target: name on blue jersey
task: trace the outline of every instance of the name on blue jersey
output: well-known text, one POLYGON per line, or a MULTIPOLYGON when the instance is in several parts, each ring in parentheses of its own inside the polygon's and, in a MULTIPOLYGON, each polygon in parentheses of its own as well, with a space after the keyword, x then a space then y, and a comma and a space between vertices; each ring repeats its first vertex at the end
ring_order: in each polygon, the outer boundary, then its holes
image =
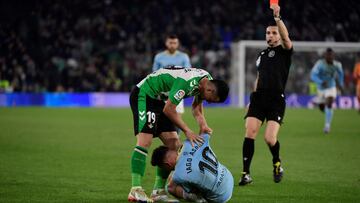
MULTIPOLYGON (((192 158, 190 157, 186 159, 186 170, 187 174, 191 173, 192 171, 192 158)), ((202 143, 198 144, 200 145, 195 145, 191 150, 191 152, 187 153, 189 152, 184 152, 183 155, 185 156, 189 154, 192 156, 194 156, 194 155, 199 148, 204 144, 202 143)))
POLYGON ((225 175, 225 167, 223 167, 221 172, 219 180, 216 185, 218 187, 219 187, 223 180, 225 175))
POLYGON ((192 171, 192 167, 191 162, 192 164, 192 158, 187 158, 186 163, 186 168, 187 174, 191 173, 192 171))

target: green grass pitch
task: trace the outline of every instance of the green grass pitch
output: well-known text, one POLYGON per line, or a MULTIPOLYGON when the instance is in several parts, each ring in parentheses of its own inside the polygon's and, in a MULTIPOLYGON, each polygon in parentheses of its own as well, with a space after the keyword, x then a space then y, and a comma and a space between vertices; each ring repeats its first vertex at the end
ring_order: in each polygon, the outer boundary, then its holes
MULTIPOLYGON (((127 202, 127 197, 130 187, 130 172, 129 161, 135 142, 132 128, 132 115, 130 109, 62 108, 58 109, 48 108, 0 108, 0 202, 127 202)), ((252 165, 253 184, 245 187, 237 186, 242 166, 241 158, 244 133, 244 110, 229 108, 209 108, 205 110, 209 126, 215 131, 210 142, 220 162, 227 166, 234 175, 235 185, 231 202, 297 202, 360 202, 360 115, 353 110, 336 110, 331 133, 327 135, 322 134, 323 116, 318 110, 288 109, 286 113, 285 122, 280 131, 281 155, 285 172, 284 180, 276 185, 272 179, 271 155, 263 140, 263 128, 258 136, 255 147, 255 153, 252 165)), ((151 192, 154 179, 154 171, 149 158, 143 185, 147 192, 151 192)), ((188 108, 184 118, 197 131, 196 125, 188 108)), ((153 143, 152 149, 161 143, 157 138, 153 143)))

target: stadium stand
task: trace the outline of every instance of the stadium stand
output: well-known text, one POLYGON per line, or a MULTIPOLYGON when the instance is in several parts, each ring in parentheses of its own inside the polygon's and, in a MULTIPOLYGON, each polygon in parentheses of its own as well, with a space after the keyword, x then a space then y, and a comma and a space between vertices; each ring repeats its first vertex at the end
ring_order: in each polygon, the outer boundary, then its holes
MULTIPOLYGON (((169 33, 176 33, 181 40, 183 50, 190 54, 193 67, 206 67, 216 78, 229 79, 230 55, 230 42, 246 39, 259 40, 264 39, 264 26, 268 20, 264 14, 271 11, 262 1, 210 0, 186 1, 158 0, 152 1, 130 0, 115 1, 109 0, 79 0, 45 1, 36 0, 24 1, 0 1, 0 90, 7 92, 84 92, 93 91, 104 92, 127 91, 151 70, 152 58, 163 46, 164 37, 169 33)), ((303 0, 281 5, 285 9, 282 13, 294 41, 349 41, 358 42, 360 38, 360 6, 356 0, 350 0, 340 4, 336 0, 320 1, 303 0)))

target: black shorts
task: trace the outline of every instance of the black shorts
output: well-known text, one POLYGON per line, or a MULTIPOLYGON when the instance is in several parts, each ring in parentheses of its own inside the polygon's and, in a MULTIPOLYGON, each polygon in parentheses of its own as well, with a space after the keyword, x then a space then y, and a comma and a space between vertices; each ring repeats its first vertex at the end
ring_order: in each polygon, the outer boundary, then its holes
POLYGON ((285 97, 283 93, 271 93, 257 92, 253 92, 250 96, 250 105, 247 113, 245 117, 245 118, 250 117, 254 117, 264 122, 266 118, 267 122, 268 121, 270 120, 278 122, 280 124, 282 124, 283 119, 285 111, 286 104, 285 97))
POLYGON ((163 113, 163 109, 165 105, 164 101, 154 99, 148 96, 142 91, 137 86, 131 91, 130 98, 130 104, 133 115, 134 127, 134 131, 135 135, 141 132, 146 133, 153 134, 154 137, 158 137, 162 132, 169 132, 176 131, 175 125, 171 122, 169 118, 163 113))

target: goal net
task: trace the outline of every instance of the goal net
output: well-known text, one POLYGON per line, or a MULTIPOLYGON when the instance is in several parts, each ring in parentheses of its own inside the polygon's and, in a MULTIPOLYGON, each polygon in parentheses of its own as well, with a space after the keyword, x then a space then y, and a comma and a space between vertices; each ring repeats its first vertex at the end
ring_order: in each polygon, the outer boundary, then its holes
MULTIPOLYGON (((308 106, 309 101, 316 92, 316 88, 310 79, 310 71, 317 60, 322 57, 325 50, 330 47, 335 51, 335 60, 342 62, 345 79, 345 85, 344 92, 340 93, 345 97, 340 102, 346 103, 349 108, 359 105, 353 96, 355 93, 355 85, 352 79, 352 72, 356 60, 356 56, 360 53, 360 43, 321 42, 293 42, 294 52, 292 59, 292 64, 290 68, 289 76, 286 88, 287 102, 288 105, 296 107, 304 107, 308 106)), ((230 94, 231 98, 231 106, 243 107, 247 104, 249 95, 254 88, 254 84, 257 73, 255 62, 259 52, 267 47, 266 41, 250 41, 246 40, 234 43, 233 42, 231 49, 232 53, 231 62, 231 83, 230 81, 231 90, 230 94)))

